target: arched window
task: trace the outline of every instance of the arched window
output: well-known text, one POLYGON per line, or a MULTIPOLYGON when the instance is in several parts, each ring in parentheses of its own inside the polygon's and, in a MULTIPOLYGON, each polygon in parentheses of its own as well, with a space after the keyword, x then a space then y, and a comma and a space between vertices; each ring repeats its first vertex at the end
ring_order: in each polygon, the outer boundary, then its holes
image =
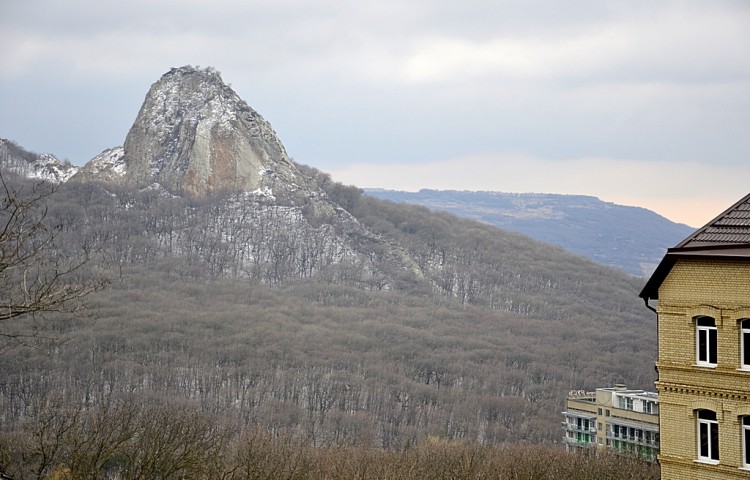
POLYGON ((742 416, 742 428, 743 450, 743 468, 750 468, 750 415, 742 416))
POLYGON ((716 413, 710 410, 701 409, 697 411, 698 425, 697 423, 698 435, 698 459, 706 461, 715 462, 719 462, 719 444, 718 423, 716 413))
POLYGON ((750 319, 743 319, 740 323, 740 343, 741 347, 740 358, 740 366, 742 369, 746 369, 750 370, 750 319))
POLYGON ((717 363, 717 330, 714 318, 706 316, 701 316, 696 318, 696 361, 698 365, 709 366, 715 366, 717 363))

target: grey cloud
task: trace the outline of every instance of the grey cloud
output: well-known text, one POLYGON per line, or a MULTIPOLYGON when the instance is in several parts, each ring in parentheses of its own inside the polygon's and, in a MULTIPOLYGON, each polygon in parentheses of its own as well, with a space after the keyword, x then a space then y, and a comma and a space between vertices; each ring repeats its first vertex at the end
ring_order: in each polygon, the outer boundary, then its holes
POLYGON ((0 76, 0 135, 26 142, 29 149, 45 149, 80 162, 123 139, 150 84, 173 65, 194 64, 215 66, 240 94, 272 123, 296 160, 327 170, 359 162, 390 161, 416 163, 470 155, 521 152, 551 160, 596 156, 611 158, 734 164, 746 161, 750 150, 745 129, 750 120, 750 5, 740 1, 532 1, 388 0, 369 2, 322 0, 205 1, 191 0, 135 0, 124 2, 31 0, 0 3, 0 43, 10 46, 0 76), (48 119, 69 119, 64 126, 33 120, 44 109, 48 119))

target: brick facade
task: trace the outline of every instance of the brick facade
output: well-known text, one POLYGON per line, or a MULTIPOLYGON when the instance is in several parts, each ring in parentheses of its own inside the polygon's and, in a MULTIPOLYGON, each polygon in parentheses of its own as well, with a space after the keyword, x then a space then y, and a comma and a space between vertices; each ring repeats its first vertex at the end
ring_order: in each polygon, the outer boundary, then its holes
POLYGON ((669 250, 639 295, 652 310, 651 302, 657 300, 659 354, 657 364, 659 378, 656 383, 660 404, 661 452, 659 456, 663 480, 722 479, 750 479, 750 199, 750 198, 748 194, 696 232, 669 250))
POLYGON ((743 468, 741 416, 750 414, 750 371, 740 370, 740 319, 750 318, 750 262, 727 259, 686 258, 677 260, 658 290, 659 379, 656 384, 660 401, 660 418, 662 479, 670 480, 750 478, 750 470, 743 468), (716 412, 718 425, 719 461, 715 464, 698 460, 697 413, 700 408, 716 412), (709 316, 715 320, 717 361, 715 366, 697 366, 696 317, 709 316))

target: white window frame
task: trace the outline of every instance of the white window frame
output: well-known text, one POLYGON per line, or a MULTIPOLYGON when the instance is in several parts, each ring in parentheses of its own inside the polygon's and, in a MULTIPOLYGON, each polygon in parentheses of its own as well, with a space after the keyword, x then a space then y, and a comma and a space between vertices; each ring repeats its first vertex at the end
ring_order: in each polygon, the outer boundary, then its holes
POLYGON ((706 316, 700 316, 695 318, 696 337, 696 364, 701 366, 716 367, 718 359, 718 332, 714 318, 706 316), (713 325, 701 325, 701 323, 713 323, 713 325), (704 348, 701 348, 701 343, 703 343, 704 348))
POLYGON ((697 422, 697 454, 698 461, 715 464, 719 463, 719 441, 718 422, 716 412, 709 410, 699 410, 696 412, 697 422), (705 432, 705 453, 703 448, 704 439, 705 432), (712 418, 701 418, 706 417, 714 416, 712 418), (716 444, 714 446, 714 438, 716 444))
POLYGON ((743 468, 750 469, 750 415, 746 415, 741 417, 742 434, 743 468))
POLYGON ((750 319, 742 319, 739 321, 740 331, 740 370, 750 370, 750 319))

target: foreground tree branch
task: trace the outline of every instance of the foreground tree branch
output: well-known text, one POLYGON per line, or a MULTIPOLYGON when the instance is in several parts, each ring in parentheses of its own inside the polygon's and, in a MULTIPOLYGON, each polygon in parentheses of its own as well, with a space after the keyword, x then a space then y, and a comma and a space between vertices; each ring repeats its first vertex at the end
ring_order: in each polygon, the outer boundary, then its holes
POLYGON ((94 277, 90 268, 97 249, 85 244, 74 251, 63 251, 57 241, 61 226, 53 224, 48 217, 47 203, 55 190, 47 184, 39 183, 27 188, 11 184, 0 172, 0 336, 15 338, 37 335, 38 329, 26 333, 15 328, 13 320, 54 312, 70 314, 80 314, 85 306, 84 298, 93 292, 105 287, 109 283, 106 279, 94 277))

